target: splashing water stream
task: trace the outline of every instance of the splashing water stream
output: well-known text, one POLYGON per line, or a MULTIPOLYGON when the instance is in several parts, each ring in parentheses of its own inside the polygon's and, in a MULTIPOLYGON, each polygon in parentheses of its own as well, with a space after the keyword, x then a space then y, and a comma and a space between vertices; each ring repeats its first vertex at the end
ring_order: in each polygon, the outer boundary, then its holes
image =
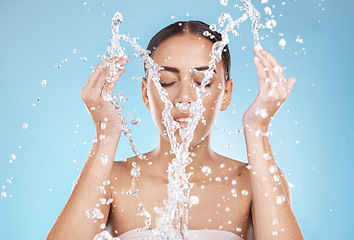
MULTIPOLYGON (((200 86, 196 87, 197 101, 189 104, 173 104, 167 98, 167 93, 160 83, 159 71, 163 69, 153 61, 148 52, 139 45, 136 38, 131 38, 123 34, 119 34, 119 27, 123 20, 122 14, 117 11, 112 20, 112 33, 109 44, 102 59, 106 61, 114 57, 121 57, 125 55, 119 43, 120 39, 131 45, 144 62, 149 75, 158 91, 161 99, 165 104, 165 108, 162 114, 163 122, 167 131, 171 146, 171 152, 175 155, 168 167, 168 182, 167 186, 168 194, 168 198, 164 200, 164 206, 161 208, 155 207, 155 212, 160 216, 156 220, 156 228, 152 229, 151 224, 151 214, 147 212, 142 203, 139 203, 139 216, 145 216, 145 227, 139 230, 152 230, 155 240, 180 239, 188 239, 188 209, 193 205, 198 204, 198 197, 189 195, 194 184, 187 182, 192 173, 186 173, 186 168, 193 160, 190 156, 189 147, 193 137, 194 131, 200 120, 205 109, 202 103, 203 97, 209 93, 204 89, 213 76, 214 71, 216 68, 216 61, 221 61, 222 52, 225 46, 229 43, 228 32, 232 32, 236 36, 240 24, 249 18, 252 22, 252 30, 255 45, 260 46, 259 40, 260 14, 252 4, 250 0, 241 0, 244 7, 237 6, 240 10, 246 12, 239 18, 234 21, 229 13, 222 13, 219 19, 219 26, 222 27, 227 23, 224 29, 220 32, 222 36, 222 40, 214 43, 210 56, 209 69, 200 73, 204 74, 203 80, 200 86), (190 115, 188 119, 188 124, 186 128, 179 128, 179 124, 174 120, 170 113, 173 107, 180 109, 190 109, 190 115), (175 134, 178 129, 182 142, 178 142, 175 134)), ((142 160, 147 160, 146 157, 138 152, 131 136, 131 131, 126 123, 119 104, 112 96, 107 96, 107 101, 110 101, 116 108, 122 120, 122 127, 124 135, 128 138, 131 147, 134 153, 142 160)), ((136 196, 140 200, 136 183, 137 179, 140 175, 140 167, 133 161, 132 166, 131 174, 133 178, 131 189, 122 193, 136 196)), ((121 66, 115 62, 110 62, 111 77, 106 81, 111 81, 112 77, 116 75, 121 66)), ((191 72, 199 72, 192 68, 191 72)))

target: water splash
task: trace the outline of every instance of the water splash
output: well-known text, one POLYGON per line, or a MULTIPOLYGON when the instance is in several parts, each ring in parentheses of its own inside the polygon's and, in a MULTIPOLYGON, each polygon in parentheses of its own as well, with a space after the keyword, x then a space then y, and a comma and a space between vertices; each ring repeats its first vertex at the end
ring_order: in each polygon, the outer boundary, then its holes
MULTIPOLYGON (((219 19, 219 26, 223 26, 228 22, 225 28, 221 32, 222 40, 214 43, 210 54, 209 69, 200 73, 204 75, 203 80, 200 86, 196 87, 197 101, 191 103, 187 106, 175 106, 167 98, 167 93, 161 85, 158 72, 163 69, 155 63, 149 55, 149 52, 141 47, 137 42, 138 38, 131 38, 123 34, 119 34, 119 26, 123 20, 122 16, 118 11, 114 16, 112 20, 112 33, 110 42, 102 59, 106 61, 114 57, 120 57, 124 56, 124 52, 119 43, 120 39, 131 45, 144 62, 148 75, 152 80, 160 95, 161 100, 165 103, 165 108, 162 113, 162 117, 171 146, 171 153, 175 155, 168 167, 168 182, 167 186, 168 194, 168 198, 164 200, 164 206, 160 208, 155 207, 154 209, 159 216, 156 220, 156 229, 151 228, 151 215, 145 209, 140 202, 138 207, 141 212, 137 215, 145 217, 145 226, 142 230, 153 229, 154 239, 162 240, 173 239, 188 239, 188 210, 193 205, 198 204, 199 200, 196 196, 190 196, 190 192, 194 184, 187 182, 192 173, 186 173, 186 167, 193 161, 190 156, 189 147, 192 140, 194 131, 205 110, 202 103, 203 97, 209 93, 204 89, 213 76, 216 65, 216 61, 221 61, 221 56, 225 46, 229 43, 228 32, 232 32, 236 36, 240 24, 250 18, 252 22, 252 32, 254 36, 255 45, 260 45, 259 40, 260 14, 252 4, 250 0, 241 0, 245 7, 237 7, 245 12, 240 18, 233 20, 230 14, 223 13, 219 19), (186 128, 180 128, 178 123, 172 117, 170 112, 173 107, 190 110, 190 114, 188 124, 186 128), (175 134, 177 129, 182 141, 178 142, 175 134)), ((137 156, 142 159, 147 159, 137 151, 134 142, 130 135, 131 131, 128 127, 121 112, 121 106, 115 101, 111 99, 111 103, 116 107, 123 122, 122 125, 124 135, 128 138, 132 149, 137 156)), ((138 190, 136 186, 136 179, 140 174, 140 167, 133 161, 131 173, 133 178, 131 189, 123 194, 134 194, 139 200, 138 190)), ((118 64, 113 62, 110 66, 111 70, 111 78, 115 75, 120 67, 118 64)), ((217 30, 215 24, 210 26, 211 31, 217 30)), ((212 171, 205 168, 207 174, 212 171)), ((221 1, 222 4, 226 5, 227 1, 221 1)), ((205 32, 204 36, 211 33, 205 32)), ((248 195, 244 190, 243 195, 248 195)))

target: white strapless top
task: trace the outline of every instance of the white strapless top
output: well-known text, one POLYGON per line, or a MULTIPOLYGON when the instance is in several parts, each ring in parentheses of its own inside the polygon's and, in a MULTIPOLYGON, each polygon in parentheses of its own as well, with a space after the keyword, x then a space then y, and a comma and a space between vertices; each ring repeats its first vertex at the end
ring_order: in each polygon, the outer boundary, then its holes
MULTIPOLYGON (((228 240, 244 240, 243 238, 231 232, 222 230, 188 230, 189 239, 194 240, 200 239, 201 240, 213 240, 217 239, 228 240)), ((131 230, 129 231, 124 233, 118 236, 120 240, 148 240, 152 238, 153 236, 152 232, 146 231, 144 231, 140 233, 136 230, 131 230)))

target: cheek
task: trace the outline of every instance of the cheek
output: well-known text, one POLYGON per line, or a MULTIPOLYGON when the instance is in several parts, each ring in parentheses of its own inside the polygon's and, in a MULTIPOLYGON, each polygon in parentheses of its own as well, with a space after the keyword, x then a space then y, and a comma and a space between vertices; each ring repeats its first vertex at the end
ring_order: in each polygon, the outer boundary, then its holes
POLYGON ((222 90, 215 88, 211 89, 207 89, 207 90, 210 94, 207 96, 205 96, 203 100, 203 104, 205 108, 210 108, 207 110, 213 110, 217 109, 221 107, 223 97, 222 90), (213 109, 210 109, 211 108, 213 109))
POLYGON ((165 105, 161 99, 159 94, 156 88, 153 84, 150 84, 148 87, 148 99, 150 107, 150 110, 152 115, 156 122, 158 119, 162 119, 162 112, 164 109, 165 105))

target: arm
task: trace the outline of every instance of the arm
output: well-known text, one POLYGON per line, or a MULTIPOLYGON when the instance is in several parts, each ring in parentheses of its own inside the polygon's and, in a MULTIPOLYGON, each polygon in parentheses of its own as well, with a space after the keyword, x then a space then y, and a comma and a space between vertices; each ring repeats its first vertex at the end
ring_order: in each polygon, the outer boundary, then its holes
POLYGON ((250 175, 252 186, 252 215, 255 234, 257 240, 270 239, 304 239, 299 226, 293 213, 291 207, 290 193, 287 181, 284 175, 276 165, 269 143, 268 137, 265 133, 267 132, 270 121, 281 106, 288 96, 295 82, 294 77, 286 81, 280 64, 268 53, 264 50, 255 49, 256 57, 254 60, 259 78, 259 86, 260 90, 255 101, 246 112, 243 118, 244 131, 250 168, 250 175))
MULTIPOLYGON (((95 70, 88 80, 81 92, 81 96, 93 120, 96 127, 96 138, 76 185, 75 185, 68 201, 49 233, 46 239, 64 239, 68 240, 73 239, 77 240, 82 239, 93 239, 96 234, 102 231, 101 225, 106 224, 110 208, 110 204, 101 203, 101 199, 109 200, 110 196, 110 186, 105 186, 104 181, 109 180, 116 150, 120 138, 121 130, 121 120, 116 109, 110 102, 103 99, 104 93, 113 94, 114 87, 119 77, 124 73, 124 68, 119 70, 116 76, 113 77, 109 83, 107 79, 111 73, 106 61, 105 62, 97 66, 95 70)), ((125 64, 128 58, 118 60, 120 64, 125 64)))

